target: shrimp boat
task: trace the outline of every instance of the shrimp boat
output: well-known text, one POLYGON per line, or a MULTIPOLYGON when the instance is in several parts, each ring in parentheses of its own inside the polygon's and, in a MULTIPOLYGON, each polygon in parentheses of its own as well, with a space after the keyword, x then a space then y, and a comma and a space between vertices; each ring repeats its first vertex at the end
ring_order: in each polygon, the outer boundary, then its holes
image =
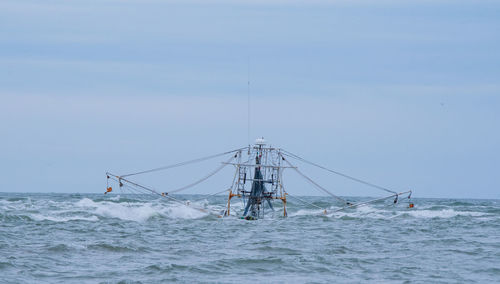
POLYGON ((281 202, 279 215, 287 218, 287 197, 291 197, 316 208, 321 209, 322 214, 332 213, 394 198, 393 204, 397 204, 402 200, 401 196, 405 196, 408 203, 408 207, 413 208, 413 204, 410 200, 412 191, 410 190, 399 192, 356 178, 309 161, 283 149, 269 146, 263 138, 258 138, 253 145, 213 155, 171 165, 127 174, 119 175, 108 172, 106 173, 107 183, 105 194, 112 192, 113 188, 110 183, 116 182, 121 191, 126 190, 131 193, 146 194, 152 194, 169 200, 221 218, 231 216, 231 202, 234 197, 243 200, 243 211, 238 217, 248 220, 257 220, 265 217, 267 212, 276 212, 275 202, 281 202), (167 191, 160 191, 131 179, 131 177, 150 173, 163 171, 225 156, 229 158, 221 163, 216 169, 196 181, 185 186, 167 191), (199 208, 187 201, 181 200, 176 194, 200 184, 213 176, 227 166, 233 166, 235 170, 232 183, 230 188, 208 195, 213 196, 228 192, 227 203, 224 210, 217 212, 204 208, 199 208), (360 202, 352 202, 343 197, 339 196, 322 186, 305 174, 296 166, 294 162, 302 162, 366 186, 386 192, 385 196, 371 199, 360 202), (315 188, 333 198, 338 207, 332 210, 328 210, 289 193, 283 183, 283 171, 295 171, 315 188))

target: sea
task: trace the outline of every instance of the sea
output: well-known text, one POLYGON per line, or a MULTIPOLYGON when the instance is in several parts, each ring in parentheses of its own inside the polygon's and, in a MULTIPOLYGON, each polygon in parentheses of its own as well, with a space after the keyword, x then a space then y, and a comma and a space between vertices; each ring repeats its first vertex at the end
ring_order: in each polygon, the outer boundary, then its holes
MULTIPOLYGON (((226 196, 178 195, 175 201, 149 195, 0 193, 0 283, 275 283, 500 283, 500 200, 411 198, 415 208, 410 208, 406 199, 394 205, 393 200, 371 204, 367 206, 334 212, 340 205, 328 197, 288 197, 288 218, 283 218, 283 206, 276 201, 274 212, 269 209, 262 220, 245 220, 240 218, 244 206, 240 201, 233 198, 231 216, 222 218, 217 216, 226 206, 226 196)), ((361 201, 367 198, 356 197, 349 200, 361 201)))

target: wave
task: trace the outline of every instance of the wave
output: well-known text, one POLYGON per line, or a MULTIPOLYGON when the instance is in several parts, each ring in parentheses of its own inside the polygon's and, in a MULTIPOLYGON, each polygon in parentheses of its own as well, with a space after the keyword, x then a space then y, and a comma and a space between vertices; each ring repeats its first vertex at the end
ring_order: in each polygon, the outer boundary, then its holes
POLYGON ((68 245, 64 244, 56 244, 58 245, 49 246, 47 249, 48 251, 53 252, 64 252, 71 251, 73 248, 68 245))
POLYGON ((333 208, 327 209, 327 214, 323 215, 323 210, 315 209, 300 209, 294 212, 289 212, 289 217, 311 216, 326 216, 331 218, 352 219, 366 218, 375 219, 388 219, 408 217, 415 218, 426 218, 430 219, 435 218, 452 218, 460 216, 471 217, 491 217, 492 215, 484 212, 470 211, 459 211, 451 209, 441 209, 437 210, 427 209, 403 209, 399 208, 389 209, 377 208, 369 206, 360 207, 329 213, 338 208, 333 208))
POLYGON ((478 217, 485 216, 486 214, 482 212, 466 211, 456 211, 452 209, 445 209, 441 210, 420 210, 408 211, 404 213, 413 217, 420 218, 451 218, 459 216, 463 216, 478 217))
POLYGON ((288 212, 288 215, 289 217, 304 216, 323 215, 323 212, 325 211, 318 209, 299 209, 298 211, 294 212, 288 212))
POLYGON ((207 216, 208 214, 187 206, 180 204, 176 204, 160 202, 156 203, 149 202, 141 203, 121 203, 106 201, 96 202, 88 198, 84 198, 74 204, 78 207, 85 208, 93 210, 92 213, 105 217, 114 218, 129 221, 144 222, 155 217, 161 217, 185 219, 197 219, 207 216))
POLYGON ((206 200, 192 203, 190 207, 179 203, 167 202, 160 200, 153 200, 149 201, 139 200, 130 200, 123 198, 113 196, 112 198, 100 201, 96 201, 86 197, 78 200, 52 200, 48 199, 32 202, 29 198, 21 200, 0 200, 0 220, 7 221, 44 221, 59 222, 82 221, 93 222, 108 218, 114 218, 126 221, 144 222, 156 218, 187 219, 197 219, 207 217, 209 213, 198 210, 193 207, 220 211, 220 206, 210 205, 206 200))
POLYGON ((39 214, 31 214, 30 216, 33 220, 38 221, 45 221, 45 220, 49 221, 58 222, 79 221, 97 221, 100 219, 96 216, 85 217, 83 216, 54 216, 39 214))
POLYGON ((113 252, 143 252, 149 250, 146 248, 140 247, 136 248, 123 245, 114 245, 106 243, 100 243, 96 244, 92 244, 87 246, 87 249, 94 250, 102 251, 103 250, 113 252))
MULTIPOLYGON (((195 208, 200 208, 219 213, 225 209, 225 199, 210 203, 207 199, 191 202, 191 207, 176 202, 156 199, 147 199, 131 198, 127 196, 111 196, 90 198, 79 195, 69 199, 56 198, 50 199, 11 198, 7 199, 0 199, 0 219, 5 222, 26 221, 40 221, 63 222, 80 221, 93 222, 113 218, 125 221, 144 222, 156 219, 200 219, 209 216, 209 212, 202 212, 195 208)), ((335 212, 339 207, 332 206, 327 208, 327 212, 325 216, 322 209, 292 206, 288 210, 288 216, 292 218, 301 218, 309 216, 324 216, 328 218, 355 219, 363 218, 372 219, 415 218, 452 218, 460 216, 491 220, 498 218, 499 208, 490 204, 476 205, 472 202, 455 202, 452 206, 444 204, 427 203, 423 202, 414 209, 409 209, 402 206, 391 206, 383 207, 374 205, 358 207, 335 212)), ((233 202, 231 209, 231 216, 239 216, 242 212, 244 207, 242 202, 233 202)), ((277 206, 275 216, 280 216, 283 209, 277 206)))

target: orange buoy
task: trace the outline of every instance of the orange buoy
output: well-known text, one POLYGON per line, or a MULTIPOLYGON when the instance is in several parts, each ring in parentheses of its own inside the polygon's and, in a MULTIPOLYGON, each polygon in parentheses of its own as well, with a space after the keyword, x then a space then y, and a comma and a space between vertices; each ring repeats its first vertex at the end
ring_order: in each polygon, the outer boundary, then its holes
POLYGON ((414 204, 412 203, 410 203, 409 206, 409 208, 414 208, 414 204))
POLYGON ((106 192, 103 194, 106 194, 112 191, 112 187, 108 187, 106 192))

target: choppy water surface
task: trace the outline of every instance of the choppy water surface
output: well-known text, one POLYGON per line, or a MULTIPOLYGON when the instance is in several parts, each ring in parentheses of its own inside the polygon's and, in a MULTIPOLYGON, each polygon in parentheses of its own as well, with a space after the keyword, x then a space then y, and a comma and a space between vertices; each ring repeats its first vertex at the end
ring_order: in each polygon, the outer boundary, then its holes
MULTIPOLYGON (((16 194, 0 193, 0 282, 92 283, 105 282, 109 283, 196 282, 371 282, 500 282, 500 202, 496 200, 470 200, 414 199, 415 209, 408 209, 405 203, 393 206, 389 202, 332 214, 322 215, 320 209, 289 200, 289 218, 277 217, 254 221, 248 221, 232 217, 221 219, 178 204, 145 196, 38 194, 16 194)), ((220 196, 191 203, 217 212, 224 208, 225 197, 220 196)), ((333 200, 317 197, 306 197, 307 201, 329 209, 336 208, 333 200)), ((233 213, 241 213, 242 205, 236 202, 233 213)), ((203 196, 179 196, 184 200, 194 200, 203 196)))

